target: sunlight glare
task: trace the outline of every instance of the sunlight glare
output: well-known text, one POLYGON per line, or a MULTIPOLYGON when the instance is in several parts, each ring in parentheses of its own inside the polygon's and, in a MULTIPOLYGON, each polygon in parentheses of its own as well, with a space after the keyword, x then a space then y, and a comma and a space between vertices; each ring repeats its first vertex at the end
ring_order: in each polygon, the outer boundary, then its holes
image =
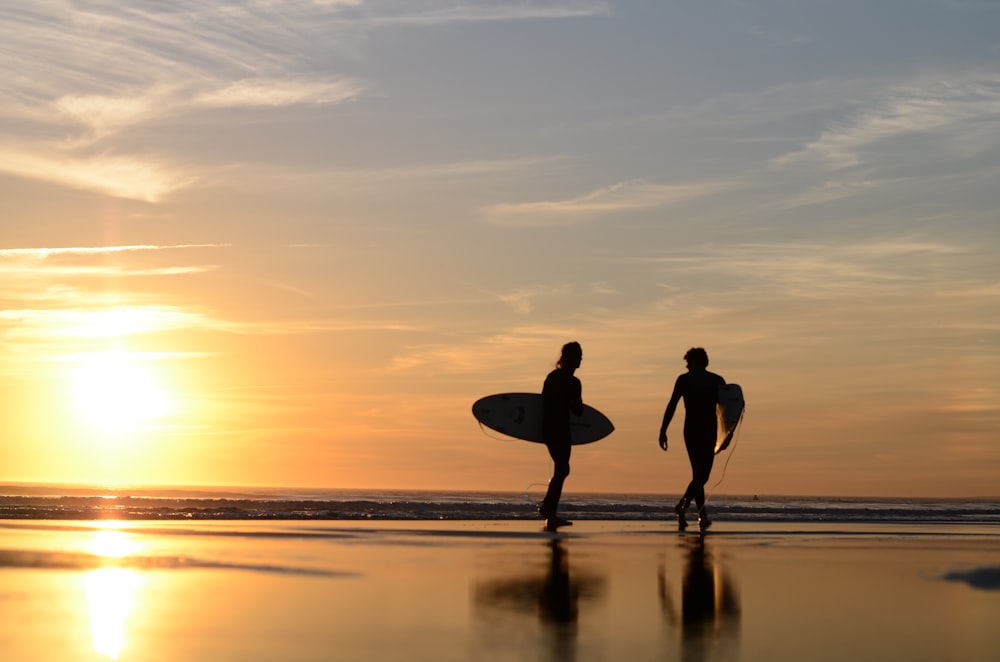
MULTIPOLYGON (((97 569, 87 574, 84 582, 89 607, 92 641, 92 646, 95 652, 112 660, 118 659, 125 644, 126 620, 133 607, 133 595, 140 579, 136 571, 126 568, 110 566, 97 569)), ((110 559, 121 559, 137 552, 141 547, 127 531, 121 529, 121 523, 108 523, 94 533, 87 547, 93 554, 110 559)))
POLYGON ((132 608, 132 597, 138 581, 136 571, 118 567, 105 567, 89 572, 85 580, 86 592, 89 606, 93 649, 97 653, 113 660, 117 660, 125 644, 125 631, 126 619, 132 608))
POLYGON ((133 353, 116 351, 112 352, 100 352, 78 355, 74 360, 76 364, 72 376, 73 399, 82 418, 94 426, 106 431, 125 431, 166 416, 171 410, 170 398, 162 386, 154 369, 139 356, 133 353))
POLYGON ((113 523, 94 532, 91 540, 87 547, 90 552, 96 555, 107 558, 123 558, 139 551, 140 546, 128 532, 119 528, 119 523, 113 523))

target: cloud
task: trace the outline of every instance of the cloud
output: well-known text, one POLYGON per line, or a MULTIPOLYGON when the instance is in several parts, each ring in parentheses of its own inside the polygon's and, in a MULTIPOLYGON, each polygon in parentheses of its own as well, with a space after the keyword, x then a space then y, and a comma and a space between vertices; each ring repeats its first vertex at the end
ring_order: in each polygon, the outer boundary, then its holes
POLYGON ((0 173, 51 182, 71 188, 93 191, 117 197, 148 202, 158 202, 171 193, 194 183, 195 178, 157 157, 142 155, 123 155, 105 154, 81 157, 42 148, 34 152, 17 148, 4 148, 0 145, 0 173))
POLYGON ((334 81, 324 80, 287 80, 262 78, 240 80, 220 89, 200 94, 195 101, 195 105, 211 107, 274 107, 304 104, 336 104, 355 99, 360 95, 364 88, 359 82, 351 80, 334 81))
POLYGON ((794 151, 772 159, 773 166, 799 168, 805 166, 836 170, 856 167, 872 162, 870 152, 894 139, 942 136, 958 136, 970 132, 989 138, 979 145, 966 143, 969 149, 980 150, 997 145, 1000 139, 996 138, 1000 121, 1000 79, 988 76, 893 87, 878 97, 866 108, 845 119, 832 124, 815 140, 794 151), (990 127, 990 132, 984 132, 983 127, 990 127))
POLYGON ((50 247, 28 248, 0 248, 0 258, 21 257, 30 257, 40 259, 44 259, 50 256, 73 255, 105 255, 109 254, 196 248, 218 248, 231 246, 228 244, 176 244, 174 245, 132 245, 77 247, 50 247))
POLYGON ((36 154, 20 149, 4 149, 0 146, 0 171, 15 176, 46 181, 77 189, 87 190, 118 197, 156 203, 169 194, 194 182, 194 178, 155 157, 146 156, 106 154, 86 157, 77 157, 58 152, 39 150, 36 154))
POLYGON ((11 120, 0 126, 0 172, 122 198, 157 202, 198 179, 175 156, 151 155, 117 139, 121 133, 162 119, 207 108, 270 108, 300 104, 337 104, 356 98, 365 88, 356 80, 310 71, 296 54, 306 32, 321 29, 309 20, 309 12, 302 5, 255 3, 211 7, 181 2, 158 8, 109 5, 85 8, 59 3, 44 3, 20 10, 0 9, 0 38, 18 57, 0 62, 0 73, 6 84, 0 92, 0 118, 11 120))
POLYGON ((59 115, 84 131, 61 142, 47 141, 32 145, 17 146, 0 144, 0 172, 123 198, 155 203, 200 180, 189 168, 172 164, 173 158, 142 153, 122 154, 111 153, 85 154, 86 148, 111 143, 118 132, 169 115, 205 108, 274 107, 304 104, 336 104, 356 99, 364 88, 354 80, 299 80, 245 79, 225 86, 195 94, 180 88, 170 90, 157 85, 143 92, 120 96, 102 95, 64 95, 53 101, 59 115))
POLYGON ((536 299, 563 296, 572 293, 573 289, 569 284, 555 287, 541 286, 519 289, 497 295, 498 299, 519 314, 525 315, 533 312, 536 299))
POLYGON ((939 270, 944 263, 971 265, 971 252, 962 246, 936 242, 901 239, 897 241, 874 241, 837 244, 821 243, 750 243, 714 248, 710 250, 652 258, 652 262, 678 269, 689 276, 700 273, 723 279, 729 284, 727 289, 738 296, 795 297, 814 299, 827 299, 847 297, 873 297, 887 293, 898 292, 901 288, 926 287, 929 278, 928 267, 933 264, 939 270))
POLYGON ((359 80, 316 70, 301 48, 303 43, 321 43, 332 50, 371 30, 394 25, 423 26, 453 23, 564 18, 608 14, 608 6, 602 2, 498 2, 459 4, 434 0, 367 5, 355 0, 320 0, 282 3, 259 0, 214 5, 180 0, 164 5, 80 5, 52 2, 0 9, 0 39, 17 58, 1 60, 0 118, 17 120, 0 129, 0 172, 119 197, 156 202, 197 179, 168 156, 151 156, 115 141, 120 133, 161 119, 208 108, 273 108, 305 104, 334 105, 360 98, 367 86, 359 80), (102 153, 83 153, 85 148, 101 148, 102 153))
POLYGON ((731 187, 730 184, 715 182, 671 185, 653 184, 641 181, 630 181, 617 183, 570 199, 500 204, 485 208, 480 212, 487 221, 498 224, 522 226, 537 225, 570 225, 613 214, 660 207, 705 196, 731 187))
POLYGON ((172 329, 203 327, 210 323, 204 315, 169 306, 120 306, 96 309, 9 309, 0 311, 0 328, 8 337, 43 338, 77 338, 82 339, 117 338, 172 329))
POLYGON ((405 2, 399 5, 401 11, 391 11, 365 17, 362 23, 372 29, 399 25, 432 26, 472 22, 514 21, 527 20, 577 18, 611 15, 611 10, 606 2, 574 2, 532 3, 495 1, 477 5, 473 3, 465 4, 446 3, 437 0, 429 2, 405 2))
POLYGON ((170 85, 156 84, 140 90, 127 90, 120 94, 64 94, 53 102, 58 116, 84 128, 85 132, 62 143, 65 147, 86 147, 127 128, 151 122, 161 117, 186 113, 202 108, 274 108, 298 105, 333 105, 357 99, 363 92, 365 87, 354 79, 306 78, 295 79, 260 77, 249 77, 230 82, 214 81, 198 86, 175 84, 170 85))
POLYGON ((229 244, 171 244, 162 245, 65 246, 61 247, 20 247, 0 248, 0 299, 6 300, 9 308, 14 300, 22 306, 35 308, 57 306, 63 306, 71 310, 84 306, 89 310, 119 309, 129 305, 142 307, 148 304, 148 297, 118 289, 106 289, 108 279, 187 276, 209 272, 218 269, 217 265, 191 264, 151 265, 140 257, 130 258, 153 252, 183 251, 194 249, 224 248, 229 244), (121 256, 121 259, 107 259, 108 256, 121 256))
POLYGON ((368 86, 361 80, 320 70, 301 49, 303 43, 319 43, 334 54, 370 31, 391 26, 434 26, 457 23, 572 18, 609 14, 608 4, 599 1, 455 3, 429 0, 369 4, 353 0, 316 0, 285 3, 259 0, 212 5, 182 0, 165 5, 145 6, 105 4, 86 6, 53 2, 0 10, 0 40, 20 57, 1 61, 0 119, 16 120, 0 126, 0 172, 107 195, 156 203, 200 179, 179 157, 166 153, 151 155, 120 138, 125 132, 205 109, 257 108, 262 111, 295 105, 335 105, 361 98, 368 86))
POLYGON ((165 112, 163 101, 169 98, 169 94, 156 90, 152 90, 140 95, 114 96, 94 94, 70 94, 64 95, 55 100, 54 105, 57 111, 71 121, 87 128, 89 133, 85 142, 96 140, 124 127, 140 123, 165 112))
POLYGON ((9 275, 28 275, 35 277, 43 275, 64 277, 73 276, 108 277, 172 276, 204 273, 218 269, 213 265, 145 268, 139 269, 127 268, 116 265, 82 266, 38 266, 10 268, 0 264, 0 274, 9 275))

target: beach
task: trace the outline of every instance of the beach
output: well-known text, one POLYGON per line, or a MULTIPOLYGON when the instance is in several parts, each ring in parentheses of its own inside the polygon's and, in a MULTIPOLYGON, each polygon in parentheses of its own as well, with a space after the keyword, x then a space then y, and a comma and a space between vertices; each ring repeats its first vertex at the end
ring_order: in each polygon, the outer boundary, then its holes
POLYGON ((0 646, 4 662, 94 661, 449 660, 992 660, 1000 647, 1000 532, 995 525, 955 524, 717 522, 706 534, 679 532, 670 521, 580 521, 558 533, 543 532, 537 521, 100 521, 6 520, 0 522, 0 646))

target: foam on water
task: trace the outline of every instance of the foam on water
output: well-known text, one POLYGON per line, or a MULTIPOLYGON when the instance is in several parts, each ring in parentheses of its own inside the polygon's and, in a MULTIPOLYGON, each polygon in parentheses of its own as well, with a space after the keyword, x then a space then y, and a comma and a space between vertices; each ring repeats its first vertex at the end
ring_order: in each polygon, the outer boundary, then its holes
MULTIPOLYGON (((114 489, 2 485, 0 491, 0 519, 41 519, 74 520, 117 519, 144 520, 507 520, 536 519, 534 499, 525 493, 459 492, 368 490, 214 489, 114 489)), ((1000 523, 1000 499, 942 499, 713 496, 708 503, 715 520, 771 522, 899 522, 1000 523)), ((565 494, 560 512, 571 519, 636 521, 671 519, 676 495, 624 494, 565 494)))

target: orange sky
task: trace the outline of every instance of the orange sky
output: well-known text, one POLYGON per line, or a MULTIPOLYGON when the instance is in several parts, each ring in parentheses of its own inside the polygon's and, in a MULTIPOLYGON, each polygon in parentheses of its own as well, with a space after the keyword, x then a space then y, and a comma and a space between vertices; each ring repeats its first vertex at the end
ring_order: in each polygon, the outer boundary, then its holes
POLYGON ((21 60, 0 63, 6 90, 0 104, 0 482, 524 490, 547 480, 551 467, 543 446, 484 435, 469 411, 487 393, 538 390, 566 340, 582 342, 584 400, 609 415, 618 429, 609 439, 575 450, 568 491, 681 492, 688 478, 679 416, 671 427, 672 451, 663 455, 655 441, 664 406, 689 346, 705 346, 715 371, 744 387, 748 412, 718 492, 749 494, 998 496, 1000 404, 1000 279, 997 177, 1000 94, 993 37, 982 32, 996 8, 909 6, 902 24, 860 2, 787 14, 763 1, 720 10, 698 5, 676 15, 656 3, 557 2, 373 4, 347 0, 321 3, 235 3, 225 11, 183 1, 159 11, 51 6, 0 15, 0 35, 21 60), (844 24, 871 26, 850 45, 839 41, 844 24))

